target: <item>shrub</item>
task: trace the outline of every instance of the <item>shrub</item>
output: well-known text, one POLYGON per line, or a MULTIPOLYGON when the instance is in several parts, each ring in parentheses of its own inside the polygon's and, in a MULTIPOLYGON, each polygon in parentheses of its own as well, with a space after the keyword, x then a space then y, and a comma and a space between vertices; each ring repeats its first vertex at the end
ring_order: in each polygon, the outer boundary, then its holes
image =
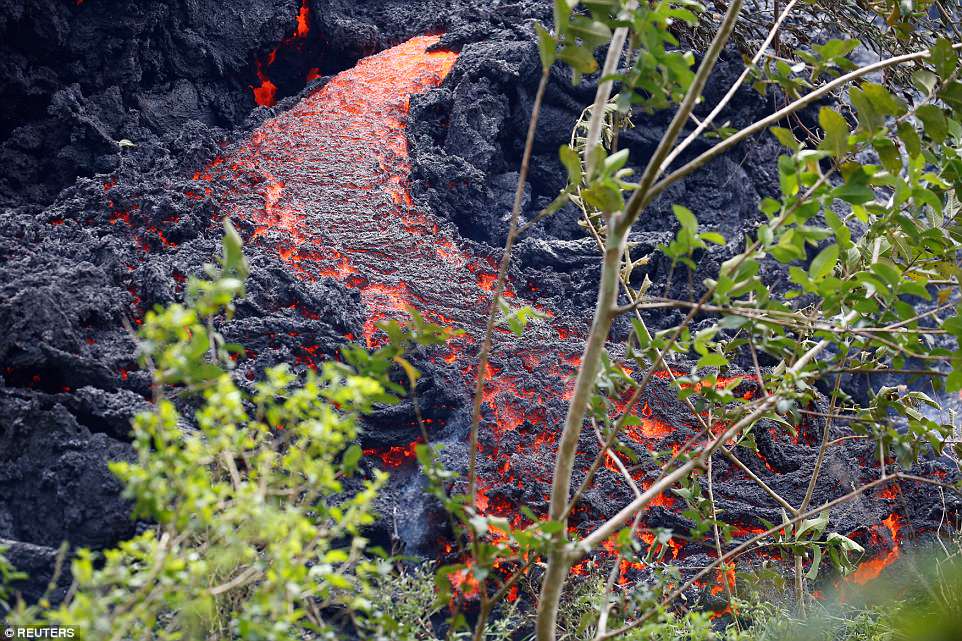
POLYGON ((372 502, 387 476, 383 473, 359 474, 361 451, 355 441, 358 417, 379 403, 394 403, 402 389, 387 376, 411 342, 433 343, 443 339, 445 333, 421 322, 413 332, 394 324, 389 328, 393 343, 371 354, 350 351, 351 365, 330 361, 300 382, 285 365, 268 369, 250 393, 242 391, 231 377, 232 356, 241 348, 226 343, 215 327, 215 320, 232 316, 234 299, 243 294, 247 267, 237 235, 228 224, 220 267, 207 266, 208 279, 190 279, 187 302, 148 312, 140 332, 141 359, 154 375, 154 408, 137 416, 132 426, 136 462, 113 462, 110 469, 122 480, 136 516, 152 523, 142 533, 99 555, 80 549, 72 563, 73 584, 64 603, 53 609, 47 601, 12 612, 9 622, 76 626, 83 639, 249 639, 334 638, 339 627, 366 629, 373 596, 370 580, 380 567, 362 532, 373 521, 372 502))

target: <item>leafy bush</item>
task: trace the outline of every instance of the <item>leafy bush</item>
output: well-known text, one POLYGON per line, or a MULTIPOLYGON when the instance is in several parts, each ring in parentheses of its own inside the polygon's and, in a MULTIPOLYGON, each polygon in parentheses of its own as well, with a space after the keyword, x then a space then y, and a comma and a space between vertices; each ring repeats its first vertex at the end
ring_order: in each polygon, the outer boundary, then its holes
POLYGON ((125 495, 133 501, 135 515, 153 524, 140 534, 99 555, 80 549, 72 565, 73 583, 66 601, 54 609, 45 601, 32 608, 21 607, 10 616, 10 623, 44 623, 76 626, 84 639, 250 639, 333 638, 339 626, 366 628, 373 595, 370 580, 380 570, 362 530, 374 520, 371 504, 386 474, 359 475, 360 449, 355 443, 358 417, 378 403, 393 403, 403 389, 387 377, 410 343, 432 344, 444 338, 444 332, 422 323, 413 332, 392 324, 392 344, 373 353, 348 353, 355 366, 329 361, 301 382, 283 365, 269 369, 247 394, 231 378, 232 356, 241 348, 226 343, 215 327, 215 319, 232 317, 234 299, 243 294, 247 267, 237 235, 228 224, 220 267, 207 266, 209 279, 191 279, 186 302, 148 312, 140 332, 141 359, 154 375, 154 408, 137 416, 132 429, 137 462, 113 462, 110 469, 125 483, 125 495), (183 409, 194 406, 187 419, 183 409))

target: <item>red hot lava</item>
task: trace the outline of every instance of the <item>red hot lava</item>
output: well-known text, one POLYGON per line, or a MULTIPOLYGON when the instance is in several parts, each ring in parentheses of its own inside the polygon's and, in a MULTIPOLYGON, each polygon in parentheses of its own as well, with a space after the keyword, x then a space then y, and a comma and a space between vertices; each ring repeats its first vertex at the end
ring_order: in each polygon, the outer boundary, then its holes
MULTIPOLYGON (((390 317, 404 318, 411 306, 433 321, 465 330, 464 334, 437 356, 437 364, 458 372, 469 390, 475 378, 475 355, 484 328, 496 271, 496 259, 460 238, 454 228, 415 206, 408 189, 410 165, 406 132, 410 97, 439 86, 458 58, 454 52, 429 50, 440 41, 438 36, 421 36, 366 59, 307 96, 293 108, 264 122, 251 137, 195 174, 201 193, 213 188, 224 215, 253 224, 253 241, 271 246, 299 277, 310 280, 330 278, 357 290, 368 311, 361 340, 374 347, 383 339, 376 323, 390 317)), ((528 328, 521 340, 506 332, 499 335, 484 394, 486 414, 482 472, 477 508, 521 523, 517 505, 525 502, 536 511, 545 509, 557 432, 546 427, 561 424, 572 377, 578 365, 583 329, 560 324, 547 309, 548 321, 528 328)), ((674 430, 645 403, 640 409, 642 423, 628 431, 627 437, 643 448, 671 446, 674 430)), ((396 468, 411 462, 415 443, 372 452, 388 467, 396 468)), ((518 287, 508 282, 506 298, 524 304, 518 287)), ((299 15, 297 38, 306 28, 306 11, 299 15)), ((650 484, 643 471, 632 475, 643 488, 650 484)), ((665 495, 655 504, 668 509, 676 501, 665 495)), ((611 458, 605 466, 614 472, 625 466, 611 458)), ((674 558, 682 549, 674 539, 668 545, 674 558)))
MULTIPOLYGON (((882 522, 888 533, 891 541, 890 549, 886 554, 864 562, 850 575, 846 578, 847 582, 863 585, 877 578, 882 572, 886 568, 900 557, 900 544, 901 516, 896 513, 892 513, 882 522)), ((872 538, 877 540, 878 534, 873 529, 872 538)))
MULTIPOLYGON (((296 16, 296 27, 294 33, 283 41, 280 46, 271 51, 266 57, 264 61, 256 60, 256 74, 260 84, 251 87, 255 103, 268 108, 276 103, 277 87, 275 83, 271 81, 267 73, 267 68, 273 64, 281 47, 289 46, 297 42, 303 41, 309 35, 309 11, 308 0, 303 0, 296 16)), ((308 80, 312 79, 309 74, 308 80)))
MULTIPOLYGON (((221 190, 218 198, 225 215, 253 222, 255 242, 267 243, 303 279, 331 278, 358 290, 369 312, 361 339, 372 348, 382 340, 377 321, 392 317, 405 318, 407 308, 414 307, 430 320, 465 330, 465 334, 438 356, 437 362, 457 369, 469 390, 475 375, 475 352, 484 328, 496 271, 495 258, 472 249, 453 228, 416 207, 408 191, 410 164, 406 131, 410 96, 439 86, 456 61, 457 53, 429 50, 440 37, 422 36, 361 61, 354 69, 343 72, 288 111, 266 121, 248 140, 194 176, 221 190)), ((545 426, 560 424, 570 389, 570 378, 577 368, 583 330, 558 323, 546 309, 550 321, 528 327, 522 340, 506 332, 500 334, 484 394, 489 435, 483 453, 489 463, 482 477, 478 508, 519 521, 516 504, 522 500, 536 510, 544 507, 551 473, 547 466, 558 435, 545 426), (516 490, 516 501, 488 498, 493 487, 516 490)), ((672 435, 672 427, 655 416, 646 404, 642 409, 642 423, 629 430, 628 437, 643 447, 654 448, 672 435)), ((413 446, 400 446, 376 454, 391 468, 413 460, 413 446)), ((505 296, 518 303, 523 298, 514 284, 508 283, 505 296)), ((670 508, 674 499, 665 495, 657 504, 670 508)), ((645 486, 650 483, 641 472, 635 478, 645 486)))

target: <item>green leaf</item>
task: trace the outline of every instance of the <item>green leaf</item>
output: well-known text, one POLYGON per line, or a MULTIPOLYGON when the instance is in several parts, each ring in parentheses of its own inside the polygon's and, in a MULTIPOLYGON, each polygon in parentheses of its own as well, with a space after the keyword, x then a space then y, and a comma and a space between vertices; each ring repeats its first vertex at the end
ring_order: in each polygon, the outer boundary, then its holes
POLYGON ((962 358, 957 358, 952 361, 952 370, 946 378, 945 385, 946 391, 950 393, 956 393, 962 390, 962 358))
POLYGON ((906 113, 907 109, 904 103, 898 98, 893 95, 881 84, 870 82, 866 82, 861 87, 862 92, 878 113, 884 116, 900 116, 906 113))
POLYGON ((517 336, 523 335, 525 328, 530 320, 544 318, 544 314, 530 306, 525 306, 512 310, 509 304, 503 299, 499 299, 499 306, 503 316, 501 322, 507 324, 510 330, 517 336))
POLYGON ((702 240, 718 245, 724 245, 726 242, 724 237, 722 234, 715 232, 702 232, 699 236, 702 240))
POLYGON ((955 70, 958 62, 957 56, 950 40, 940 36, 936 41, 935 45, 930 49, 930 54, 929 61, 934 67, 938 77, 944 80, 948 79, 955 70))
POLYGON ((610 28, 605 24, 599 21, 586 18, 582 16, 575 16, 571 20, 569 31, 575 37, 580 38, 586 47, 593 49, 609 42, 612 36, 610 28))
POLYGON ((689 209, 681 205, 672 205, 673 212, 676 218, 680 223, 682 228, 689 231, 694 235, 697 232, 698 224, 696 217, 689 209))
POLYGON ((567 145, 562 145, 559 150, 559 156, 568 173, 569 183, 573 185, 580 185, 582 178, 582 167, 580 155, 571 147, 567 145))
POLYGON ((795 534, 795 540, 801 539, 802 535, 811 530, 814 536, 818 536, 824 530, 828 523, 829 519, 829 511, 822 511, 818 517, 803 520, 799 526, 795 534))
POLYGON ((901 122, 898 126, 897 132, 899 137, 903 143, 910 157, 918 156, 921 152, 921 139, 913 126, 907 122, 901 122))
POLYGON ((856 39, 845 40, 837 39, 831 39, 823 45, 815 45, 813 48, 823 60, 830 60, 841 57, 846 56, 856 49, 861 43, 856 39))
POLYGON ((956 81, 950 83, 940 92, 939 97, 950 107, 957 113, 962 112, 962 83, 956 81))
POLYGON ((356 469, 358 463, 362 457, 362 450, 360 446, 356 444, 352 444, 344 453, 342 460, 343 467, 350 471, 356 469))
POLYGON ((587 49, 583 47, 569 44, 562 47, 558 55, 559 59, 566 63, 579 73, 586 74, 595 72, 598 68, 597 62, 591 52, 587 49))
POLYGON ((623 149, 607 157, 604 161, 604 167, 606 175, 613 175, 625 166, 629 158, 630 150, 628 149, 623 149))
POLYGON ((809 273, 811 280, 820 280, 832 273, 838 260, 839 252, 839 248, 837 244, 832 244, 825 248, 813 259, 809 269, 809 273))
POLYGON ((849 151, 849 131, 848 124, 844 118, 835 111, 827 107, 822 107, 819 112, 819 123, 825 133, 825 137, 819 148, 829 151, 837 158, 841 158, 849 151))
POLYGON ((852 87, 849 91, 849 97, 851 102, 856 109, 859 125, 862 130, 873 133, 881 129, 884 124, 884 115, 878 111, 876 107, 866 94, 860 89, 852 87))
POLYGON ((544 69, 548 69, 553 65, 557 58, 557 41, 550 31, 539 22, 535 22, 534 26, 538 39, 538 45, 540 58, 544 69))
POLYGON ((619 4, 618 0, 581 0, 580 4, 589 10, 593 16, 599 19, 604 19, 617 11, 619 4))
POLYGON ((860 554, 865 551, 862 546, 853 540, 837 532, 831 532, 826 536, 826 541, 837 545, 847 552, 852 552, 860 554))
POLYGON ((400 365, 406 374, 410 385, 413 389, 421 375, 419 371, 406 359, 399 355, 393 358, 393 360, 400 365))
POLYGON ((759 203, 759 210, 770 218, 781 209, 781 204, 772 198, 767 196, 759 203))
POLYGON ((624 200, 621 192, 605 184, 596 181, 590 186, 582 190, 581 195, 588 204, 601 211, 609 213, 620 211, 624 208, 624 200))
POLYGON ((782 145, 796 152, 802 147, 790 129, 779 127, 773 127, 769 129, 773 135, 777 138, 782 145))
POLYGON ((563 531, 565 525, 559 521, 549 520, 539 522, 538 528, 546 534, 557 534, 563 531))
POLYGON ((931 104, 926 104, 917 108, 916 115, 922 122, 927 136, 936 143, 942 143, 946 139, 948 132, 948 124, 944 113, 941 108, 931 104))
POLYGON ((891 140, 887 138, 879 138, 873 141, 873 146, 878 155, 883 167, 893 175, 897 175, 902 169, 902 157, 895 143, 891 140))
POLYGON ((559 35, 563 35, 567 32, 571 11, 573 7, 565 0, 555 0, 553 8, 553 20, 555 28, 559 35))
POLYGON ((813 580, 817 577, 822 557, 821 547, 815 546, 813 550, 813 561, 808 571, 804 576, 809 580, 813 580))
POLYGON ((918 69, 911 74, 912 84, 921 92, 926 95, 930 94, 935 88, 939 81, 938 77, 931 72, 925 69, 918 69))
POLYGON ((863 184, 847 183, 836 188, 832 193, 833 196, 852 204, 860 205, 874 200, 875 195, 871 188, 863 184))
POLYGON ((701 368, 710 367, 722 367, 726 366, 730 363, 721 353, 711 352, 701 357, 697 363, 697 367, 701 368))

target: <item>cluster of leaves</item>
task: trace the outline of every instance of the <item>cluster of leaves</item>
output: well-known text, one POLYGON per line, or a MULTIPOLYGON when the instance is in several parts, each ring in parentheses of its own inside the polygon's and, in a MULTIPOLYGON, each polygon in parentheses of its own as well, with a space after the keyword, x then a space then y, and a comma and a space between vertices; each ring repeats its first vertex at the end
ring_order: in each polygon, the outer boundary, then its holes
MULTIPOLYGON (((939 35, 950 31, 958 24, 960 7, 958 0, 874 0, 867 2, 860 0, 835 0, 831 2, 804 1, 796 4, 790 20, 784 24, 774 46, 775 54, 780 57, 791 47, 797 47, 796 56, 799 62, 806 62, 801 52, 826 45, 818 39, 824 37, 826 25, 832 25, 836 33, 857 35, 864 46, 882 58, 928 48, 939 35)), ((778 11, 783 10, 788 2, 766 2, 742 19, 736 27, 731 42, 746 56, 750 56, 765 38, 778 11)), ((718 14, 710 11, 701 14, 696 27, 676 29, 681 37, 691 40, 695 48, 704 48, 711 39, 717 26, 718 14)), ((898 69, 887 73, 894 87, 904 83, 905 77, 898 69)))
POLYGON ((402 354, 412 343, 435 344, 445 332, 421 322, 411 331, 395 323, 385 327, 393 343, 372 353, 349 349, 346 364, 330 361, 301 381, 284 365, 272 368, 245 393, 233 380, 231 355, 240 349, 225 343, 214 322, 230 318, 235 300, 243 294, 247 268, 238 236, 228 224, 220 266, 208 266, 208 279, 190 279, 187 302, 148 312, 140 333, 141 358, 154 375, 155 407, 137 416, 132 427, 136 461, 111 463, 111 469, 125 484, 125 495, 133 501, 135 515, 155 524, 100 556, 81 549, 72 563, 73 586, 66 601, 53 609, 45 600, 32 608, 21 607, 9 616, 10 623, 74 625, 85 639, 146 638, 288 639, 304 635, 328 639, 343 625, 376 635, 391 614, 372 609, 371 578, 382 570, 362 531, 373 522, 372 502, 387 476, 383 473, 360 474, 361 448, 356 444, 357 418, 378 404, 393 403, 404 390, 390 379, 393 366, 406 364, 402 354), (189 421, 177 407, 194 406, 189 421))
POLYGON ((5 556, 8 549, 6 546, 0 545, 0 615, 6 612, 10 609, 11 585, 16 581, 27 578, 25 574, 17 571, 5 556))

